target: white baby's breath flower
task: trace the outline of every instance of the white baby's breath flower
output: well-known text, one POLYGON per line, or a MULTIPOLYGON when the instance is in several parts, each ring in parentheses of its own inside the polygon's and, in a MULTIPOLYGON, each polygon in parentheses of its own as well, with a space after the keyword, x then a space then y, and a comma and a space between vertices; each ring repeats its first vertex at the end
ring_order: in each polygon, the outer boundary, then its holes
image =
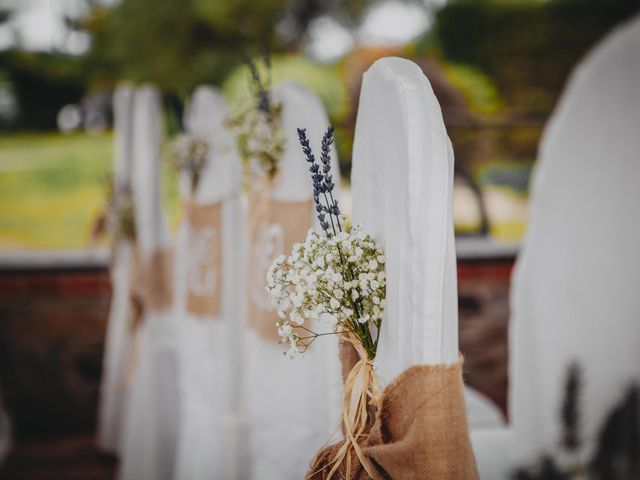
POLYGON ((299 326, 303 324, 304 322, 304 317, 300 315, 300 314, 297 310, 293 310, 290 315, 289 317, 290 317, 291 322, 299 326))
POLYGON ((303 243, 294 245, 290 256, 279 258, 268 271, 267 288, 281 319, 278 325, 278 332, 285 343, 291 345, 286 356, 296 356, 306 349, 310 338, 315 339, 317 335, 305 326, 303 340, 297 335, 303 330, 298 330, 306 321, 319 319, 328 322, 331 328, 338 332, 350 331, 354 322, 380 327, 384 306, 386 283, 384 272, 384 257, 381 250, 361 228, 356 226, 350 233, 342 232, 334 236, 310 231, 303 243))
POLYGON ((293 331, 293 329, 290 324, 286 323, 284 323, 278 327, 278 332, 279 336, 287 338, 290 336, 293 331))
POLYGON ((296 357, 301 353, 298 347, 296 346, 291 346, 289 350, 286 352, 286 356, 291 359, 295 358, 296 357))

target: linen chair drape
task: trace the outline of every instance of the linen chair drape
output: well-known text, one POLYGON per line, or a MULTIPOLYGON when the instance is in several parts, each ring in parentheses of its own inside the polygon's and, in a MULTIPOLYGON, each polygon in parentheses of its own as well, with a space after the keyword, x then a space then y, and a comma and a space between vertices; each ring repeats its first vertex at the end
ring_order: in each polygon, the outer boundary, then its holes
POLYGON ((530 460, 543 451, 551 450, 560 437, 558 410, 562 401, 562 387, 569 363, 576 361, 584 371, 583 399, 584 435, 593 439, 606 411, 611 409, 629 383, 640 381, 640 297, 637 293, 640 282, 640 224, 637 220, 640 203, 640 134, 640 16, 620 28, 597 47, 577 70, 546 128, 540 147, 540 158, 533 178, 529 227, 513 278, 511 344, 512 348, 510 406, 514 429, 514 461, 530 460))
MULTIPOLYGON (((134 246, 130 240, 122 238, 114 238, 112 248, 111 273, 112 296, 105 340, 98 421, 98 445, 103 450, 114 453, 119 453, 121 444, 122 426, 127 388, 127 369, 129 364, 132 346, 130 293, 134 246)), ((133 135, 132 128, 132 112, 134 92, 133 84, 123 83, 116 88, 113 98, 114 128, 113 177, 114 190, 131 185, 133 169, 132 146, 133 135)))
POLYGON ((458 349, 457 279, 452 213, 453 174, 453 154, 438 102, 427 79, 415 63, 401 58, 384 58, 375 62, 364 75, 355 134, 352 176, 353 196, 353 223, 361 225, 380 243, 385 252, 387 283, 385 311, 375 363, 380 385, 384 389, 376 404, 378 412, 364 451, 376 466, 374 478, 473 478, 477 475, 469 438, 458 349))
POLYGON ((177 324, 179 389, 181 396, 180 410, 179 443, 175 478, 183 480, 229 480, 246 478, 243 467, 238 416, 240 412, 242 312, 243 293, 241 287, 242 271, 243 217, 241 205, 242 165, 230 134, 223 125, 228 111, 226 102, 213 87, 199 87, 194 93, 185 115, 186 131, 210 142, 209 160, 202 173, 195 192, 191 192, 191 178, 184 174, 181 180, 183 210, 175 252, 175 311, 177 324), (202 302, 193 305, 188 301, 194 297, 202 302))
MULTIPOLYGON (((276 339, 263 337, 255 328, 246 326, 246 360, 247 384, 246 394, 252 468, 251 479, 297 480, 304 477, 313 454, 338 431, 341 380, 336 337, 328 336, 314 343, 302 358, 287 359, 282 355, 288 347, 277 343, 276 339)), ((274 88, 273 98, 283 105, 282 123, 286 140, 285 150, 279 165, 279 174, 269 195, 272 200, 286 207, 293 202, 307 202, 309 226, 313 226, 312 186, 306 163, 298 143, 297 128, 306 126, 313 146, 319 150, 322 136, 329 124, 328 117, 318 97, 301 85, 288 82, 274 88)), ((256 259, 248 267, 248 295, 266 296, 266 270, 273 259, 286 252, 276 241, 270 246, 263 243, 248 248, 261 248, 261 254, 247 257, 256 259)), ((328 330, 321 321, 314 327, 319 331, 328 330)), ((333 150, 334 172, 338 172, 337 157, 333 150)), ((273 320, 272 329, 275 337, 276 326, 273 320)), ((297 241, 304 240, 306 233, 297 241)))

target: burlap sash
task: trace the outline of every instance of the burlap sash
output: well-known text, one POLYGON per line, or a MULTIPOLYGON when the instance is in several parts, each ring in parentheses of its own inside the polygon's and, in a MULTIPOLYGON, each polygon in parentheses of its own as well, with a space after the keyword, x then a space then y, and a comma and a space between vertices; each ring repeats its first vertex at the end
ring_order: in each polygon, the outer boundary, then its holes
POLYGON ((144 320, 147 312, 164 310, 172 305, 173 295, 173 262, 171 249, 156 250, 146 261, 141 260, 138 248, 134 244, 132 260, 131 278, 129 292, 130 313, 129 326, 133 341, 127 362, 123 379, 122 388, 127 389, 132 383, 139 359, 140 342, 138 331, 144 320))
POLYGON ((156 250, 149 258, 142 260, 137 248, 134 249, 130 294, 130 299, 132 306, 132 320, 130 326, 134 332, 144 319, 146 312, 163 310, 171 306, 173 298, 173 261, 171 249, 156 250))
POLYGON ((221 296, 222 249, 221 226, 221 203, 202 204, 198 205, 188 201, 185 206, 185 218, 188 225, 187 237, 189 243, 187 277, 186 308, 188 312, 201 317, 218 318, 220 310, 221 296))
MULTIPOLYGON (((461 357, 457 362, 451 365, 419 365, 407 369, 385 388, 377 402, 376 420, 362 449, 374 468, 373 477, 366 473, 355 456, 351 457, 350 474, 346 474, 346 465, 333 477, 350 480, 418 480, 477 480, 478 475, 469 436, 463 390, 462 371, 463 361, 461 357)), ((322 449, 313 461, 307 478, 312 480, 327 479, 335 456, 342 443, 338 443, 322 449)), ((353 361, 354 357, 343 344, 341 354, 343 360, 353 361)))
POLYGON ((277 201, 266 194, 250 199, 249 225, 250 255, 248 265, 248 272, 247 299, 248 303, 247 324, 266 339, 275 342, 279 342, 280 338, 277 333, 276 325, 278 318, 266 289, 266 273, 273 261, 279 256, 290 252, 294 243, 304 241, 308 231, 311 226, 312 204, 311 200, 294 202, 277 201))

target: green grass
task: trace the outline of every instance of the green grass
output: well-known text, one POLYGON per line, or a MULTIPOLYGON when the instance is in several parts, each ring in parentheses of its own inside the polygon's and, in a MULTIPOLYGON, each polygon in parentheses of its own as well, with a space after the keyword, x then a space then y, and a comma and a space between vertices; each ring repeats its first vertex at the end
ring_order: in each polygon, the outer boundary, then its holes
POLYGON ((102 178, 108 172, 111 161, 111 135, 90 136, 86 135, 23 134, 0 138, 0 248, 7 249, 27 248, 50 249, 81 248, 87 244, 89 226, 100 210, 103 202, 102 178))
MULTIPOLYGON (((89 135, 85 134, 63 135, 53 134, 24 134, 0 137, 0 249, 6 250, 23 249, 76 249, 88 246, 90 227, 104 205, 104 177, 110 172, 112 153, 112 138, 111 134, 89 135)), ((167 164, 164 173, 164 184, 170 215, 175 215, 175 201, 177 194, 172 169, 167 164)))

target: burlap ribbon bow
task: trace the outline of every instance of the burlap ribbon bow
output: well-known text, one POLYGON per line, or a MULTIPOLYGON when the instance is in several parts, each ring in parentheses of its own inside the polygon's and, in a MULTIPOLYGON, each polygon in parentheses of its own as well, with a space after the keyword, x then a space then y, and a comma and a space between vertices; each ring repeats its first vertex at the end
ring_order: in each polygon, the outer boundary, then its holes
POLYGON ((134 245, 129 293, 130 312, 129 329, 133 338, 133 342, 126 366, 122 388, 127 389, 132 383, 139 359, 140 341, 138 331, 144 321, 146 313, 151 310, 160 311, 170 307, 173 299, 173 286, 172 281, 173 263, 171 250, 167 249, 158 250, 145 260, 141 259, 137 246, 134 245))
MULTIPOLYGON (((376 402, 375 420, 361 449, 368 459, 370 474, 366 472, 357 457, 352 456, 349 468, 344 464, 333 478, 352 480, 478 480, 478 474, 469 436, 463 389, 462 370, 463 360, 461 356, 456 363, 449 365, 418 365, 407 369, 385 388, 376 402)), ((343 442, 324 448, 315 456, 306 479, 311 480, 327 480, 335 458, 343 442)), ((344 342, 341 346, 341 358, 344 376, 359 359, 357 353, 344 342)))

